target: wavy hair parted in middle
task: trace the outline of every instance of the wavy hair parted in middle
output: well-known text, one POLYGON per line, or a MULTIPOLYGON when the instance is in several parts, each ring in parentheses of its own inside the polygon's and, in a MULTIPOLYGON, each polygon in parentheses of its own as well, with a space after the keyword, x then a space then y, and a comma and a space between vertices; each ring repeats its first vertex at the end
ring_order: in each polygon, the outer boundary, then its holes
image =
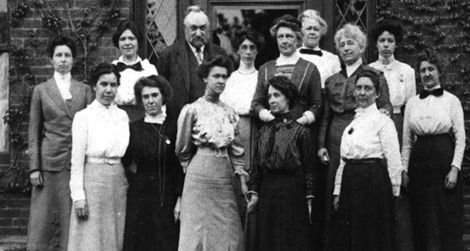
POLYGON ((334 37, 335 45, 335 46, 338 52, 339 50, 339 46, 341 38, 345 38, 344 37, 352 39, 358 42, 359 46, 363 48, 363 50, 365 50, 367 46, 367 37, 366 35, 359 26, 350 23, 346 23, 342 28, 337 31, 334 37))

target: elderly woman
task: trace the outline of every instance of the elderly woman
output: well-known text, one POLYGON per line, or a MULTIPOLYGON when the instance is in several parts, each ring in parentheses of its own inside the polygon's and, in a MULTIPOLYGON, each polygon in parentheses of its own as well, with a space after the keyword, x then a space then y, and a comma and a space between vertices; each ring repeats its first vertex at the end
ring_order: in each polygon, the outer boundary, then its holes
MULTIPOLYGON (((390 90, 390 100, 393 107, 391 117, 397 130, 399 142, 401 143, 402 138, 403 118, 403 114, 406 103, 410 98, 416 95, 415 70, 407 64, 406 64, 395 59, 394 54, 395 50, 403 38, 403 29, 400 24, 389 20, 384 20, 377 23, 371 33, 371 37, 372 41, 376 46, 378 50, 378 60, 368 65, 383 72, 390 90)), ((395 221, 397 250, 402 251, 413 250, 412 231, 409 200, 407 193, 403 193, 396 201, 395 221)))
POLYGON ((68 247, 68 251, 93 250, 122 250, 126 212, 126 205, 127 181, 121 159, 125 152, 129 142, 129 127, 127 114, 116 106, 114 102, 119 84, 119 73, 114 65, 103 63, 95 68, 91 74, 90 81, 96 94, 96 99, 85 109, 77 113, 74 119, 72 127, 72 161, 70 187, 73 204, 70 226, 70 233, 68 247))
POLYGON ((276 40, 281 55, 275 60, 269 61, 261 66, 259 71, 257 84, 254 96, 251 104, 254 115, 264 122, 268 122, 274 120, 275 116, 269 111, 268 96, 269 79, 275 76, 285 76, 298 88, 299 94, 299 102, 294 106, 289 108, 293 118, 303 125, 311 125, 318 120, 319 113, 322 100, 321 92, 320 75, 315 65, 301 58, 297 50, 298 44, 301 38, 299 22, 293 17, 289 15, 284 15, 275 21, 274 24, 270 30, 271 34, 276 40))
POLYGON ((120 83, 115 101, 118 106, 126 111, 131 121, 134 121, 144 116, 144 112, 141 106, 136 105, 136 100, 134 94, 134 85, 140 78, 158 74, 156 68, 146 59, 141 59, 138 55, 139 45, 145 42, 138 26, 133 22, 129 20, 123 20, 118 26, 112 38, 114 44, 120 51, 121 55, 118 59, 113 61, 112 64, 116 65, 120 73, 121 77, 120 83))
POLYGON ((409 188, 415 244, 415 250, 462 250, 463 216, 463 205, 461 165, 465 147, 465 135, 463 109, 458 98, 452 94, 442 89, 442 76, 444 67, 440 58, 436 53, 431 50, 427 50, 418 57, 417 70, 424 88, 420 95, 412 98, 408 101, 405 111, 403 133, 402 162, 405 169, 403 182, 407 183, 409 175, 409 188))
POLYGON ((58 37, 49 42, 48 51, 54 71, 54 77, 45 82, 40 84, 34 88, 31 104, 29 127, 28 133, 30 162, 30 178, 32 186, 31 205, 28 234, 28 250, 65 250, 67 246, 71 206, 68 184, 70 179, 70 149, 72 142, 71 131, 72 123, 75 113, 84 108, 92 101, 92 92, 90 87, 75 80, 71 76, 73 60, 76 55, 76 48, 74 43, 71 39, 64 37, 58 37))
POLYGON ((135 86, 135 96, 138 104, 143 106, 145 111, 145 117, 130 124, 130 142, 123 160, 124 165, 128 170, 129 189, 127 199, 127 207, 124 243, 124 250, 177 250, 179 227, 173 219, 174 209, 179 212, 180 202, 178 198, 181 194, 183 173, 174 153, 174 140, 176 136, 176 118, 169 117, 164 113, 162 108, 173 96, 172 90, 167 80, 160 76, 153 75, 140 79, 135 86), (130 167, 134 162, 135 168, 130 167))
POLYGON ((326 249, 331 250, 364 250, 373 251, 394 250, 394 237, 393 196, 399 196, 402 170, 397 134, 393 122, 389 117, 378 110, 376 102, 381 92, 380 78, 376 71, 371 69, 363 69, 357 76, 353 94, 358 105, 353 121, 346 127, 342 135, 341 148, 341 161, 336 173, 333 204, 337 212, 334 218, 332 241, 326 249))
POLYGON ((241 219, 238 210, 234 189, 234 182, 241 183, 243 192, 246 192, 246 173, 243 158, 244 150, 239 141, 238 134, 238 126, 239 118, 236 112, 232 108, 220 101, 220 95, 224 90, 226 80, 230 73, 230 62, 224 56, 219 56, 207 62, 203 62, 198 69, 198 74, 206 84, 206 88, 204 96, 183 108, 178 119, 178 129, 176 143, 176 154, 186 174, 182 196, 180 237, 178 250, 182 251, 205 250, 244 250, 241 219))
MULTIPOLYGON (((366 48, 366 44, 367 40, 365 35, 357 25, 347 24, 335 33, 335 44, 344 65, 341 71, 333 75, 326 80, 325 89, 325 98, 324 113, 322 118, 318 141, 319 145, 318 156, 328 167, 326 183, 325 214, 325 225, 328 229, 331 212, 331 205, 335 174, 340 162, 340 152, 341 136, 345 128, 353 119, 358 104, 354 94, 355 82, 358 74, 364 70, 372 68, 363 64, 362 55, 366 48)), ((385 113, 390 115, 392 107, 389 100, 388 88, 383 73, 379 75, 380 82, 379 95, 376 103, 379 109, 385 113)), ((326 240, 328 243, 328 235, 326 240)))
POLYGON ((307 9, 299 15, 299 20, 301 24, 302 40, 302 47, 298 49, 300 57, 314 64, 317 68, 320 74, 321 80, 321 88, 323 89, 325 85, 324 85, 327 78, 341 70, 339 57, 325 50, 320 49, 319 44, 322 37, 327 34, 328 25, 315 9, 307 9))
POLYGON ((314 179, 314 156, 310 130, 294 120, 289 110, 298 100, 298 89, 285 76, 276 76, 269 81, 268 94, 270 109, 275 119, 264 124, 261 128, 255 155, 256 164, 250 174, 250 192, 251 196, 248 208, 251 212, 258 203, 258 217, 257 228, 259 242, 256 250, 312 250, 312 242, 310 225, 311 219, 319 217, 311 215, 314 179))

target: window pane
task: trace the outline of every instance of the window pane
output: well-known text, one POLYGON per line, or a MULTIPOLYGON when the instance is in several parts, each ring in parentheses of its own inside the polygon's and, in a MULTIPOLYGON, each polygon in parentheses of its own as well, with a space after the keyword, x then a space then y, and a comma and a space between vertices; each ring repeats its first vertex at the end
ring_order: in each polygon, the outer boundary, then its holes
POLYGON ((146 11, 146 22, 145 37, 148 47, 148 58, 151 62, 157 59, 156 53, 162 50, 167 46, 172 44, 176 38, 177 22, 176 0, 147 0, 146 11))

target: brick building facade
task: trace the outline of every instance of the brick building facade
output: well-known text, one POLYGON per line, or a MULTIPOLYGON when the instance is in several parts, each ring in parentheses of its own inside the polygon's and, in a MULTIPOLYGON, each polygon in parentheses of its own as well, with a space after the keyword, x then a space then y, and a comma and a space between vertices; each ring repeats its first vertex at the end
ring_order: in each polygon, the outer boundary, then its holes
MULTIPOLYGON (((470 29, 455 22, 451 18, 454 12, 437 8, 434 12, 430 9, 416 10, 408 3, 413 2, 427 3, 436 2, 431 0, 362 0, 352 1, 306 0, 302 1, 286 0, 282 1, 248 0, 237 1, 207 0, 149 0, 145 1, 129 0, 121 0, 119 5, 120 19, 132 18, 144 28, 146 43, 140 54, 147 57, 152 61, 157 60, 155 52, 172 43, 176 37, 182 35, 182 17, 185 7, 194 4, 200 4, 208 13, 213 29, 220 21, 218 14, 222 13, 229 17, 232 9, 264 9, 273 15, 285 12, 296 14, 307 8, 317 8, 326 19, 330 28, 327 36, 322 42, 323 47, 334 52, 333 39, 334 30, 351 18, 350 6, 343 8, 336 2, 355 2, 357 11, 355 22, 361 22, 365 30, 381 16, 392 16, 406 23, 408 39, 398 51, 397 58, 412 65, 418 49, 414 40, 431 39, 432 33, 428 33, 418 36, 421 31, 414 28, 413 22, 432 19, 437 15, 442 18, 440 23, 430 23, 449 37, 441 40, 450 46, 439 50, 450 62, 448 69, 449 76, 445 88, 459 96, 465 111, 466 125, 469 126, 470 98, 470 79, 463 78, 465 71, 470 71, 468 66, 461 67, 460 65, 470 65, 470 61, 462 61, 462 57, 470 52, 470 43, 468 47, 462 46, 456 49, 451 46, 470 42, 470 29), (415 11, 419 11, 421 19, 409 20, 415 11)), ((46 45, 52 35, 43 26, 43 17, 33 7, 33 1, 0 0, 0 21, 8 3, 10 16, 20 3, 26 3, 31 7, 23 18, 19 19, 17 24, 8 26, 6 32, 0 24, 0 55, 1 65, 13 65, 11 52, 5 44, 7 43, 18 48, 24 48, 31 57, 27 60, 30 71, 39 83, 49 78, 53 71, 45 51, 46 45), (10 63, 7 59, 10 54, 10 63)), ((9 179, 1 175, 1 171, 12 167, 12 163, 18 164, 19 168, 28 165, 25 151, 16 156, 11 153, 13 141, 7 139, 11 146, 0 152, 0 190, 0 223, 0 236, 26 235, 29 206, 29 195, 22 193, 13 193, 5 192, 9 179)), ((111 24, 111 28, 99 39, 93 57, 97 62, 110 61, 118 57, 118 51, 113 44, 111 38, 114 28, 111 24)), ((8 81, 8 71, 0 71, 0 90, 9 92, 8 102, 10 107, 20 103, 23 87, 15 82, 8 81)), ((466 250, 470 250, 470 186, 465 185, 465 236, 466 250)), ((83 0, 68 0, 72 15, 82 15, 91 1, 83 0)), ((27 120, 20 125, 20 135, 26 138, 27 120)), ((53 6, 60 6, 63 1, 43 0, 53 6)), ((464 173, 467 172, 469 155, 467 151, 464 162, 464 173)), ((368 52, 368 58, 374 58, 373 45, 368 52)), ((64 9, 58 8, 59 14, 65 14, 64 9)), ((450 7, 456 1, 447 0, 450 7)), ((470 1, 457 1, 463 4, 470 1)), ((469 4, 462 7, 470 8, 469 4)))

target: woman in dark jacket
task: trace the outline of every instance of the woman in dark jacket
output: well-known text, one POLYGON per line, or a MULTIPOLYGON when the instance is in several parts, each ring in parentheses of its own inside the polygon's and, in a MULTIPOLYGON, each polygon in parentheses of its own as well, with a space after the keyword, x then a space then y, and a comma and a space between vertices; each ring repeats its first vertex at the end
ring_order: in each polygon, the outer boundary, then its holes
POLYGON ((255 153, 255 160, 257 164, 253 166, 250 176, 250 191, 248 192, 251 196, 248 206, 249 212, 253 211, 255 205, 258 204, 257 214, 257 232, 259 237, 258 250, 295 250, 300 251, 312 249, 311 227, 312 219, 317 219, 318 215, 312 216, 312 211, 314 176, 314 158, 310 130, 296 121, 291 109, 297 100, 298 94, 297 88, 285 77, 279 76, 270 79, 267 97, 269 101, 270 109, 275 118, 261 127, 258 143, 255 153))
POLYGON ((129 185, 124 246, 124 250, 177 250, 179 226, 177 222, 180 200, 182 179, 183 175, 181 167, 175 157, 174 146, 176 131, 176 119, 166 115, 162 108, 172 97, 172 90, 167 80, 160 76, 154 75, 138 80, 134 88, 137 103, 142 105, 145 111, 145 117, 130 124, 130 143, 123 161, 127 169, 129 185))

